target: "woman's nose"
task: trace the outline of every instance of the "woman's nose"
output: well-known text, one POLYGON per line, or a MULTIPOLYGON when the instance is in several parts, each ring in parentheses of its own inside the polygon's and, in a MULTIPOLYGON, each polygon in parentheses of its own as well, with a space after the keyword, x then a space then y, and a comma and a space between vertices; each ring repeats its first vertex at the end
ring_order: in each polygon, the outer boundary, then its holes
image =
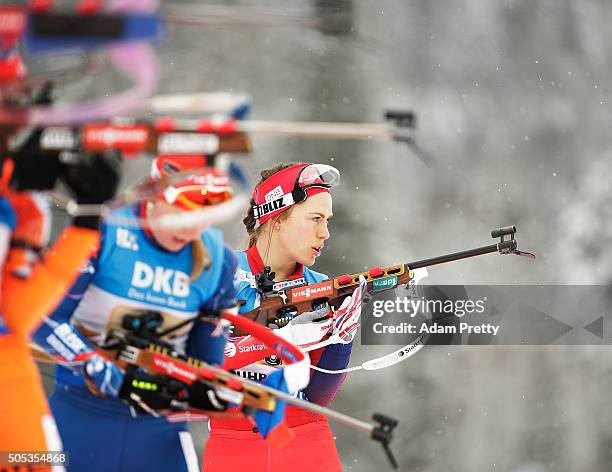
POLYGON ((322 224, 320 229, 318 235, 321 239, 325 240, 329 239, 330 235, 327 223, 326 222, 322 224))

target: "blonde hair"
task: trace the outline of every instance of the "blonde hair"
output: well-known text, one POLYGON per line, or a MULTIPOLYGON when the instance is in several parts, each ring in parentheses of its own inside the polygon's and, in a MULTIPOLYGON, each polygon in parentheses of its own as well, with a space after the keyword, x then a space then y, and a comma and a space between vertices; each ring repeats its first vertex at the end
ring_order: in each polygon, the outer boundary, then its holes
MULTIPOLYGON (((243 218, 243 223, 246 229, 249 240, 248 247, 252 247, 257 241, 265 224, 256 228, 256 221, 253 208, 255 205, 255 201, 251 198, 247 212, 247 215, 243 218)), ((273 175, 281 171, 294 165, 302 164, 298 162, 293 162, 289 163, 281 163, 271 168, 262 170, 260 173, 261 180, 258 182, 257 186, 259 185, 273 175)), ((288 210, 283 212, 276 218, 281 221, 282 221, 289 217, 292 207, 288 210)))
MULTIPOLYGON (((192 269, 189 281, 194 282, 202 273, 203 271, 208 269, 212 262, 207 248, 201 239, 191 241, 190 246, 193 263, 192 269)), ((155 204, 155 199, 147 200, 147 207, 149 208, 155 204)))
POLYGON ((212 262, 208 250, 202 240, 198 239, 190 243, 193 262, 192 272, 190 276, 190 282, 194 282, 201 274, 205 270, 209 268, 212 262))

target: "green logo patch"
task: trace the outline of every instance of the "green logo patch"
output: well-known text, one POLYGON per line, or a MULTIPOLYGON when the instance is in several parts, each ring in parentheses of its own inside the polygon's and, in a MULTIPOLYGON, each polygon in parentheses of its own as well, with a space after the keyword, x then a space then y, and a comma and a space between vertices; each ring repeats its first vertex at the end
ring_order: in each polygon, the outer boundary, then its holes
POLYGON ((373 291, 375 292, 395 287, 397 284, 397 280, 398 280, 397 276, 393 276, 380 279, 375 279, 373 282, 373 291))

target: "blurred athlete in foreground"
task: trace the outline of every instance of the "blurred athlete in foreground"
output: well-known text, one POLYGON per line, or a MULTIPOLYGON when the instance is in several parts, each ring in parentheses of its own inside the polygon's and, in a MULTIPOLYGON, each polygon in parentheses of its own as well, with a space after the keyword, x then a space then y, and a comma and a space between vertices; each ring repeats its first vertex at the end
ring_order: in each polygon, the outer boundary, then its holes
MULTIPOLYGON (((163 321, 162 330, 192 320, 163 338, 176 350, 214 365, 222 365, 226 334, 222 319, 225 312, 237 312, 233 279, 236 267, 235 254, 224 243, 221 231, 210 227, 211 219, 198 220, 199 216, 219 214, 231 206, 233 195, 227 175, 211 168, 203 168, 206 162, 205 156, 159 156, 153 163, 151 175, 155 181, 185 170, 188 175, 173 183, 142 204, 113 211, 102 226, 100 249, 61 305, 36 333, 35 341, 59 360, 72 364, 71 368, 57 367, 56 389, 50 401, 65 448, 70 454, 69 470, 106 471, 110 470, 191 471, 199 469, 192 440, 185 422, 172 423, 155 412, 170 409, 180 401, 197 399, 197 408, 214 412, 224 412, 228 404, 218 397, 214 388, 199 382, 168 393, 169 378, 130 368, 125 372, 94 350, 110 329, 124 329, 124 322, 138 323, 155 318, 163 321), (166 226, 169 220, 175 220, 171 227, 166 226)), ((281 402, 270 418, 282 420, 281 402)))
POLYGON ((67 168, 60 165, 56 155, 42 152, 38 145, 39 133, 34 133, 14 156, 14 160, 4 159, 2 165, 2 180, 0 184, 0 261, 3 265, 2 274, 2 300, 0 312, 0 383, 3 387, 0 393, 0 451, 62 451, 54 422, 49 413, 45 395, 36 365, 31 357, 30 336, 45 316, 57 306, 64 296, 98 243, 97 217, 77 217, 63 232, 50 250, 45 251, 51 224, 48 203, 42 191, 53 189, 57 177, 61 174, 65 184, 73 190, 79 203, 103 203, 114 195, 119 180, 115 167, 102 156, 91 156, 91 162, 67 168), (9 188, 10 177, 18 190, 9 188))
MULTIPOLYGON (((71 367, 58 366, 56 373, 56 389, 50 400, 65 448, 70 454, 69 470, 79 471, 140 470, 192 471, 197 463, 191 437, 185 423, 170 424, 165 418, 148 415, 147 410, 169 407, 170 398, 160 399, 152 391, 144 391, 137 386, 153 385, 154 381, 142 372, 125 372, 95 351, 96 344, 102 342, 108 329, 121 327, 126 314, 133 317, 153 313, 162 318, 164 329, 187 319, 195 320, 165 339, 181 352, 189 350, 192 355, 212 364, 221 364, 226 337, 219 323, 218 313, 236 306, 232 281, 235 264, 235 254, 224 244, 222 232, 203 223, 169 229, 159 224, 163 218, 222 203, 233 197, 226 176, 210 168, 203 174, 193 175, 185 180, 167 187, 153 198, 135 206, 115 210, 109 217, 121 217, 126 225, 103 222, 100 230, 101 248, 91 260, 60 306, 36 333, 35 341, 59 360, 70 363, 71 367), (120 398, 129 399, 133 391, 143 400, 142 408, 126 405, 120 398), (210 314, 209 321, 197 319, 201 311, 210 314), (144 228, 129 222, 144 219, 144 228)), ((151 176, 155 179, 206 164, 204 156, 173 157, 161 156, 153 161, 151 176)), ((199 393, 208 404, 205 409, 223 411, 226 403, 217 398, 213 389, 207 388, 199 393)))

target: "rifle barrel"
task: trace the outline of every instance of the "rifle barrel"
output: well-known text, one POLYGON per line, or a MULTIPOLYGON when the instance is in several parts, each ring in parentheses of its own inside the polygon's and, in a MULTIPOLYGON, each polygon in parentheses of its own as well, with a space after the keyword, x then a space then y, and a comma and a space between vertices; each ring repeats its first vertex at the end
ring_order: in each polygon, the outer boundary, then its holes
POLYGON ((344 414, 340 412, 294 397, 287 393, 247 379, 241 378, 241 382, 245 384, 260 388, 278 398, 289 404, 295 405, 319 414, 350 428, 357 431, 364 432, 371 435, 376 426, 369 423, 344 414))
POLYGON ((272 121, 255 121, 248 120, 236 122, 238 130, 249 133, 259 134, 334 139, 392 139, 396 131, 396 127, 388 124, 380 123, 344 123, 322 122, 294 122, 272 121))
POLYGON ((234 94, 222 92, 214 92, 212 93, 190 94, 158 95, 153 97, 148 100, 147 107, 156 113, 196 112, 205 113, 227 113, 244 104, 249 104, 251 100, 250 96, 246 94, 234 94))
POLYGON ((406 264, 410 269, 416 269, 454 261, 472 257, 491 253, 499 251, 498 244, 494 244, 486 246, 478 248, 449 254, 432 258, 417 261, 406 264))
MULTIPOLYGON (((270 121, 237 120, 235 125, 237 131, 256 134, 333 139, 393 139, 397 130, 396 126, 384 123, 349 123, 270 121)), ((175 123, 178 130, 185 131, 197 131, 201 124, 201 120, 187 119, 177 119, 175 123)))

